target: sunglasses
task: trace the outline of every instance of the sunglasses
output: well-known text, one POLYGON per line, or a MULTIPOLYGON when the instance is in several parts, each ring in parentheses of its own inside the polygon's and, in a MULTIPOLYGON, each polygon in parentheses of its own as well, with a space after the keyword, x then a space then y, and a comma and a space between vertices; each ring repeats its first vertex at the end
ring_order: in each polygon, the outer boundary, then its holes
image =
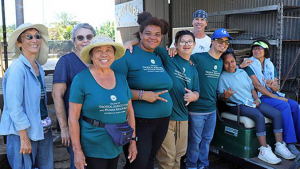
POLYGON ((255 48, 254 46, 252 50, 255 51, 259 50, 263 50, 264 48, 260 46, 256 46, 255 48))
POLYGON ((181 41, 180 40, 179 45, 183 46, 186 45, 192 46, 194 43, 194 41, 190 41, 184 42, 186 41, 181 41))
POLYGON ((85 38, 83 35, 79 35, 76 37, 78 41, 83 41, 86 37, 86 40, 90 40, 95 36, 92 34, 88 34, 88 36, 87 34, 85 38))
POLYGON ((32 40, 33 38, 37 39, 37 40, 42 38, 42 36, 38 34, 36 35, 32 36, 34 35, 27 35, 23 37, 28 40, 32 40))
POLYGON ((224 44, 227 45, 229 44, 229 40, 217 39, 214 40, 216 41, 220 44, 226 43, 224 44))

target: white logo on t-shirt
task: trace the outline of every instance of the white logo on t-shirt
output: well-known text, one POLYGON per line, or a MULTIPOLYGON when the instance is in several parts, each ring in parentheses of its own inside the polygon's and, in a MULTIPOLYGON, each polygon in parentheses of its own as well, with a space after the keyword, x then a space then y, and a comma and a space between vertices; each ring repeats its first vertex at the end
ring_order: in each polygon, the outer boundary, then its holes
POLYGON ((114 95, 111 95, 110 97, 112 101, 116 101, 117 99, 118 98, 114 95))
POLYGON ((217 69, 217 65, 215 65, 214 67, 215 71, 217 69))
POLYGON ((155 64, 155 60, 151 59, 151 63, 154 64, 155 64))
POLYGON ((183 72, 181 73, 185 73, 185 71, 186 71, 184 67, 183 68, 183 72))

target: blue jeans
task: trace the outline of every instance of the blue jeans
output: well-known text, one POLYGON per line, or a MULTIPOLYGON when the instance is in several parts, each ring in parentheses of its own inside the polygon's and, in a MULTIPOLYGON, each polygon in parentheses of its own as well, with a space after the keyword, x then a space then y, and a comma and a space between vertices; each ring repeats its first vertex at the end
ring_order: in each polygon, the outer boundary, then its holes
POLYGON ((7 157, 11 168, 16 169, 30 169, 34 168, 43 169, 53 169, 53 148, 52 131, 50 130, 45 134, 44 135, 44 139, 39 141, 31 141, 31 144, 32 150, 31 154, 20 154, 20 149, 21 145, 20 138, 18 135, 14 135, 12 134, 7 136, 7 157))
POLYGON ((211 140, 212 140, 216 124, 216 111, 213 112, 213 113, 205 115, 201 115, 201 113, 191 114, 189 114, 188 139, 187 157, 187 161, 186 166, 189 169, 193 169, 202 168, 209 165, 208 154, 209 156, 209 148, 211 140))
POLYGON ((72 144, 71 143, 69 147, 67 147, 67 151, 69 152, 70 156, 70 169, 76 169, 75 165, 74 164, 74 153, 72 148, 72 144))
MULTIPOLYGON (((270 118, 273 122, 273 129, 274 133, 282 133, 283 131, 283 127, 281 117, 281 112, 275 108, 265 103, 261 103, 259 107, 255 108, 249 107, 245 105, 240 105, 240 115, 243 116, 249 117, 251 119, 255 122, 255 128, 257 137, 258 136, 265 136, 266 134, 266 129, 264 116, 270 118)), ((238 108, 237 106, 229 106, 229 109, 231 113, 237 114, 238 108)))

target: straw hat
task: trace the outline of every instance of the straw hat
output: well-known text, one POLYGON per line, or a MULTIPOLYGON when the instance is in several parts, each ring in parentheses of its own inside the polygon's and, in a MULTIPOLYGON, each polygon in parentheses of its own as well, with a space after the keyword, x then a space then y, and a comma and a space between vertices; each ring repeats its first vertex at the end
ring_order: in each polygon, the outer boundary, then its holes
POLYGON ((87 63, 91 63, 90 55, 89 54, 91 50, 95 47, 97 47, 107 45, 111 45, 115 47, 116 49, 115 56, 115 60, 119 59, 120 58, 124 55, 126 50, 124 46, 121 44, 113 41, 109 36, 102 34, 95 36, 91 41, 89 45, 85 46, 81 51, 80 56, 83 61, 87 63))
POLYGON ((26 30, 32 28, 34 28, 38 30, 40 35, 42 36, 42 40, 40 50, 36 57, 36 60, 42 65, 46 63, 47 61, 49 51, 48 40, 48 31, 47 27, 42 24, 37 24, 25 23, 21 25, 10 35, 8 42, 8 50, 9 52, 13 52, 16 54, 13 56, 13 60, 14 59, 18 58, 21 52, 19 47, 16 44, 17 40, 21 33, 22 33, 26 30))

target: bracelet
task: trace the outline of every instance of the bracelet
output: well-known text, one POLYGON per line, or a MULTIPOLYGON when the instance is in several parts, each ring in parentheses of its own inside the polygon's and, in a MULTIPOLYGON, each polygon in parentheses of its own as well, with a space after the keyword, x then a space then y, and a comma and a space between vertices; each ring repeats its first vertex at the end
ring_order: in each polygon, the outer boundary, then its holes
POLYGON ((142 100, 144 95, 144 90, 139 90, 139 95, 138 100, 142 100))
POLYGON ((142 90, 142 92, 140 100, 143 100, 144 92, 144 90, 142 90))
POLYGON ((139 95, 138 100, 141 100, 141 90, 139 90, 139 95))
POLYGON ((260 105, 262 103, 260 99, 257 99, 257 101, 259 101, 260 105))

